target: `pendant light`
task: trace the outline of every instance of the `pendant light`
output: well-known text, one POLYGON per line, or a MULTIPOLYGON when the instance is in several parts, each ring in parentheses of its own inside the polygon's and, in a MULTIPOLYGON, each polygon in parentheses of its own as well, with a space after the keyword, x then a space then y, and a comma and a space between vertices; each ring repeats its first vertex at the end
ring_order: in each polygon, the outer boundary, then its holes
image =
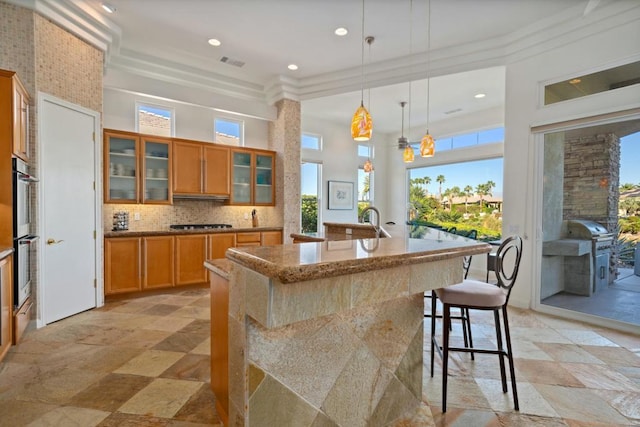
POLYGON ((365 173, 369 173, 373 171, 374 170, 372 162, 371 163, 370 159, 367 159, 364 164, 363 167, 363 169, 365 173))
MULTIPOLYGON (((404 139, 404 144, 405 146, 403 154, 403 161, 406 163, 412 163, 414 160, 414 150, 405 137, 402 129, 402 135, 401 139, 404 139)), ((409 16, 409 57, 412 53, 412 18, 413 0, 410 1, 409 16)), ((409 116, 408 120, 409 124, 409 133, 411 128, 411 101, 412 83, 410 79, 408 87, 409 89, 409 116)), ((402 127, 404 130, 404 103, 400 103, 403 109, 403 118, 402 127)))
MULTIPOLYGON (((373 36, 366 36, 365 41, 368 45, 368 64, 372 63, 371 62, 371 45, 375 39, 373 36)), ((365 173, 369 173, 375 170, 369 156, 369 158, 364 162, 363 169, 365 173)), ((371 107, 371 90, 372 89, 368 88, 368 102, 369 110, 371 107)), ((369 155, 371 151, 371 147, 369 147, 369 155)))
POLYGON ((373 126, 370 114, 364 106, 363 98, 364 92, 364 45, 365 41, 364 30, 364 0, 362 0, 362 31, 361 44, 362 42, 361 51, 361 104, 354 114, 351 124, 351 132, 352 138, 356 141, 367 141, 371 138, 372 132, 372 126, 373 126))
POLYGON ((414 152, 412 148, 409 144, 408 139, 404 135, 404 108, 407 103, 408 102, 402 101, 400 105, 402 109, 401 132, 401 136, 398 140, 398 147, 404 147, 403 156, 403 160, 405 163, 409 163, 413 162, 414 158, 414 152))
POLYGON ((429 119, 430 97, 430 56, 430 35, 431 31, 430 18, 430 0, 427 0, 427 26, 428 24, 427 33, 427 115, 426 113, 427 129, 425 135, 422 137, 420 147, 420 157, 433 157, 435 150, 435 140, 429 132, 429 119))

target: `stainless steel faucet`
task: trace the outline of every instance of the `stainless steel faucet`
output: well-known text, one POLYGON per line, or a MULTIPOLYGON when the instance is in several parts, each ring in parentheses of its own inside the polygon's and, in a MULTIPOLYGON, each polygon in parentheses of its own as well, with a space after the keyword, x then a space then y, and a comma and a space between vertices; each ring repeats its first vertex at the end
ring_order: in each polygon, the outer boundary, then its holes
POLYGON ((380 221, 381 219, 379 210, 376 207, 372 206, 368 206, 363 209, 360 217, 359 220, 360 223, 364 223, 364 219, 365 215, 368 211, 374 211, 376 214, 376 222, 374 225, 371 220, 369 221, 374 227, 376 234, 377 237, 380 237, 380 221))

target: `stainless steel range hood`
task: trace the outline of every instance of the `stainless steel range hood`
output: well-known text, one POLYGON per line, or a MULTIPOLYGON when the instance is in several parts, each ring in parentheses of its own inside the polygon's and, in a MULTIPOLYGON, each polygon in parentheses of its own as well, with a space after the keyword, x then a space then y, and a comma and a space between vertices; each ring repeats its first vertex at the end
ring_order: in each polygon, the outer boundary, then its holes
POLYGON ((199 195, 177 194, 173 194, 173 199, 179 199, 202 200, 225 201, 229 199, 229 196, 221 195, 199 195))

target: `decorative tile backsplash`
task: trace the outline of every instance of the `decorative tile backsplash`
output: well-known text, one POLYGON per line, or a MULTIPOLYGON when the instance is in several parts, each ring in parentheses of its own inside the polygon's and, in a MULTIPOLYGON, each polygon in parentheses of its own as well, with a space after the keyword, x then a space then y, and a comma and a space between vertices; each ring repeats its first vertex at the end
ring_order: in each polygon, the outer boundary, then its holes
POLYGON ((227 206, 218 201, 200 200, 175 200, 173 205, 120 204, 105 204, 103 208, 103 221, 104 231, 111 231, 114 212, 120 211, 129 212, 129 231, 163 231, 168 229, 171 224, 184 224, 219 223, 230 224, 235 228, 252 228, 251 211, 256 208, 260 226, 268 226, 273 227, 282 226, 282 219, 277 213, 277 209, 273 207, 227 206), (135 213, 140 213, 140 220, 135 221, 135 213))

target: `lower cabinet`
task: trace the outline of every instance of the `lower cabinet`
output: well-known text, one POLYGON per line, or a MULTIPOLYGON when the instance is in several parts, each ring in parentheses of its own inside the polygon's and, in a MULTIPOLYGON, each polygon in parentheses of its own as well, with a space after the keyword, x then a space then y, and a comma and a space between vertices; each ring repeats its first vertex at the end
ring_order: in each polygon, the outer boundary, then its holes
POLYGON ((174 283, 175 247, 173 236, 155 236, 151 237, 146 237, 142 238, 143 244, 143 281, 142 285, 143 289, 151 289, 172 287, 174 283))
POLYGON ((12 277, 12 255, 0 260, 0 361, 5 356, 12 343, 12 320, 13 316, 12 277))
POLYGON ((175 236, 176 242, 176 285, 185 285, 203 283, 207 283, 207 271, 204 265, 207 255, 207 235, 180 235, 175 236))
POLYGON ((110 295, 173 287, 185 285, 206 284, 208 280, 208 272, 203 263, 208 259, 224 258, 227 250, 232 247, 277 245, 282 243, 282 231, 251 232, 172 235, 137 237, 105 237, 105 295, 110 295))
POLYGON ((139 291, 141 290, 142 279, 141 238, 107 238, 105 241, 105 295, 139 291))
POLYGON ((240 232, 242 233, 237 233, 236 242, 236 247, 257 246, 261 246, 261 232, 240 232))
POLYGON ((151 236, 149 237, 127 238, 105 238, 105 295, 133 292, 149 289, 172 287, 174 282, 174 236, 151 236))
POLYGON ((261 246, 266 246, 281 245, 283 242, 282 231, 266 231, 261 233, 261 246))
POLYGON ((219 234, 212 234, 208 236, 209 245, 208 258, 213 259, 225 258, 226 251, 230 248, 236 246, 236 233, 221 233, 219 234))

